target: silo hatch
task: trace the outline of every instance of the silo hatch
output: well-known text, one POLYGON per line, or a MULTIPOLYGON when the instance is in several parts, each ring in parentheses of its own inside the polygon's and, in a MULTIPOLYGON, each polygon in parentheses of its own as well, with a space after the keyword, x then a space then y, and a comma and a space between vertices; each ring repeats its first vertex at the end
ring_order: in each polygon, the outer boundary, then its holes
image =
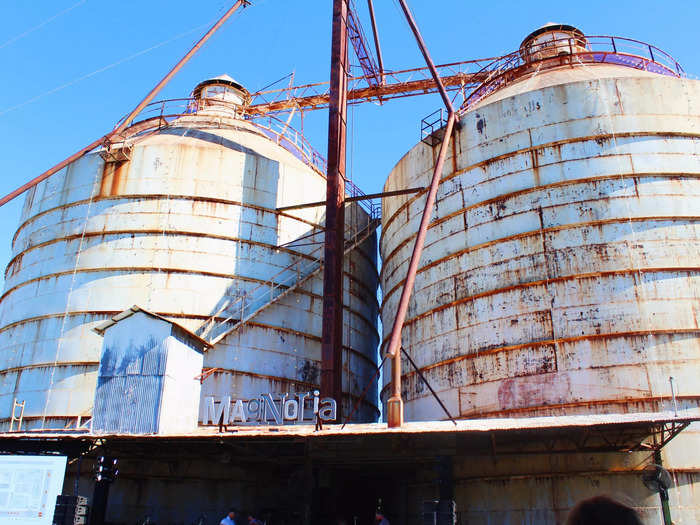
POLYGON ((106 163, 116 163, 130 160, 133 147, 131 144, 122 144, 117 146, 111 146, 99 152, 100 155, 106 163))

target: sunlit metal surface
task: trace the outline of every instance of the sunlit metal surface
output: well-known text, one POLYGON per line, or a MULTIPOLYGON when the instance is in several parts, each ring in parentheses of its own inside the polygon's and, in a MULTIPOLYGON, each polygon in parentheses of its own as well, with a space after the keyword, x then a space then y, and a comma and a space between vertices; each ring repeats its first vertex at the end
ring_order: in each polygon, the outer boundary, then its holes
MULTIPOLYGON (((325 178, 249 123, 211 114, 183 116, 163 128, 128 137, 103 155, 119 162, 105 162, 98 153, 90 154, 29 191, 13 246, 0 307, 0 421, 9 418, 12 399, 27 400, 24 421, 28 428, 73 426, 91 414, 101 339, 91 328, 134 304, 164 316, 195 332, 215 314, 222 319, 237 315, 226 307, 297 261, 314 260, 322 230, 323 212, 320 208, 278 213, 276 207, 325 197, 325 178), (296 244, 291 241, 314 233, 318 234, 296 244)), ((227 337, 206 354, 204 367, 220 369, 202 383, 202 395, 256 395, 261 392, 306 391, 319 381, 322 280, 318 274, 227 337)), ((376 259, 373 234, 346 258, 345 295, 344 404, 350 407, 376 369, 376 259)), ((371 394, 361 408, 358 420, 371 421, 378 415, 371 394)), ((347 212, 356 219, 349 227, 361 228, 369 219, 357 205, 347 212)))
MULTIPOLYGON (((609 65, 580 65, 528 76, 493 93, 464 115, 452 154, 447 161, 403 334, 403 344, 452 413, 467 418, 640 412, 672 409, 670 377, 674 376, 679 407, 698 407, 700 392, 696 378, 700 357, 699 301, 700 293, 698 205, 700 201, 700 86, 699 82, 609 65)), ((424 193, 384 200, 381 239, 384 345, 388 339, 425 198, 424 193)), ((427 185, 437 152, 422 142, 408 152, 390 174, 384 190, 427 185)), ((405 361, 403 383, 407 421, 443 418, 440 407, 405 361)), ((538 502, 546 516, 518 512, 518 494, 533 487, 507 484, 513 508, 500 501, 500 510, 482 504, 473 519, 521 522, 549 522, 557 502, 538 502)), ((691 427, 669 445, 666 460, 670 468, 698 470, 697 431, 691 427)), ((674 515, 688 519, 699 505, 690 492, 678 489, 674 515)), ((615 482, 633 494, 639 492, 637 476, 631 473, 615 482)), ((586 480, 567 480, 587 492, 586 480)), ((613 467, 624 473, 634 466, 620 464, 613 467)), ((391 389, 385 384, 382 398, 385 403, 391 389)))

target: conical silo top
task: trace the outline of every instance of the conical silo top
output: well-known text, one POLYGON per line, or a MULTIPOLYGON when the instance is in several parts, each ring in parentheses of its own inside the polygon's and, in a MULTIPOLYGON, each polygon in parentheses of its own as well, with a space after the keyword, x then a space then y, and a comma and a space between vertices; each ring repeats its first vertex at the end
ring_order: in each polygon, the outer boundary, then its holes
POLYGON ((571 25, 552 22, 548 22, 528 35, 522 42, 519 49, 521 55, 526 62, 530 62, 556 56, 569 55, 585 51, 587 43, 584 33, 579 29, 571 25))
POLYGON ((250 103, 251 96, 248 90, 240 83, 227 74, 221 75, 207 79, 197 84, 193 91, 193 98, 199 103, 200 107, 211 107, 217 105, 224 105, 245 106, 250 103))

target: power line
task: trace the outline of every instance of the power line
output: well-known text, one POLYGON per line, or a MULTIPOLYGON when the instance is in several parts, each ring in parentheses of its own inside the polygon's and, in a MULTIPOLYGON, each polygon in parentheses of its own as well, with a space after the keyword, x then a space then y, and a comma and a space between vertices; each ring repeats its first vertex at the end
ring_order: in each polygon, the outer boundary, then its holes
POLYGON ((4 43, 0 45, 0 49, 1 49, 15 42, 37 30, 48 24, 57 18, 63 15, 85 3, 88 0, 80 0, 80 1, 70 7, 69 7, 50 17, 37 25, 10 39, 4 43))
POLYGON ((81 81, 113 68, 156 49, 188 35, 212 24, 209 22, 197 26, 187 31, 145 49, 123 58, 89 73, 85 74, 70 81, 55 87, 41 94, 37 95, 18 104, 0 111, 0 116, 4 115, 10 112, 23 107, 49 95, 62 90, 75 84, 81 81))

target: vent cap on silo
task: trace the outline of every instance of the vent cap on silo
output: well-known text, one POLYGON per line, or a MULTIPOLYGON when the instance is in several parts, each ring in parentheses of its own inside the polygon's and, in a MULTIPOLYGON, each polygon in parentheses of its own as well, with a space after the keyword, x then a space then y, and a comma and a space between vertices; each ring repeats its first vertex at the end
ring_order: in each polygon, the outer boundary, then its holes
POLYGON ((248 105, 251 100, 251 96, 248 90, 241 84, 228 75, 224 74, 201 82, 193 89, 193 97, 197 104, 198 112, 205 111, 236 115, 240 112, 240 108, 248 105))
POLYGON ((548 23, 529 34, 522 42, 519 49, 521 57, 527 62, 532 62, 549 58, 569 55, 586 51, 587 47, 587 41, 582 31, 574 26, 558 23, 548 22, 548 23))

